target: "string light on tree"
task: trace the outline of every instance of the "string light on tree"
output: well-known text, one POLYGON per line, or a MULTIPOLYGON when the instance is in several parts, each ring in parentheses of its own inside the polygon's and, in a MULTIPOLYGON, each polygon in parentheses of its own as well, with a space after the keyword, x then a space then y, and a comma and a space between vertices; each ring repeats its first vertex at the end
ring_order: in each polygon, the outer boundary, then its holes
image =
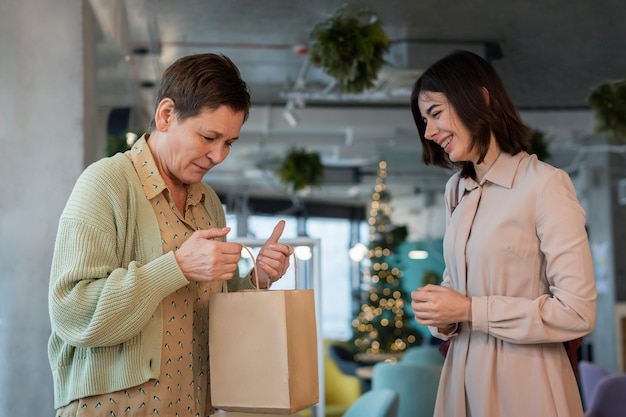
POLYGON ((362 278, 361 304, 360 309, 352 323, 353 327, 353 340, 356 350, 361 353, 376 354, 400 353, 411 345, 422 343, 421 335, 417 330, 409 326, 407 321, 413 318, 405 312, 405 306, 409 301, 403 292, 401 281, 402 274, 400 257, 393 252, 406 239, 407 231, 405 226, 397 227, 392 224, 391 219, 390 195, 386 189, 385 180, 387 173, 387 165, 385 161, 380 161, 378 173, 370 207, 368 221, 370 233, 370 242, 368 252, 370 266, 362 278))

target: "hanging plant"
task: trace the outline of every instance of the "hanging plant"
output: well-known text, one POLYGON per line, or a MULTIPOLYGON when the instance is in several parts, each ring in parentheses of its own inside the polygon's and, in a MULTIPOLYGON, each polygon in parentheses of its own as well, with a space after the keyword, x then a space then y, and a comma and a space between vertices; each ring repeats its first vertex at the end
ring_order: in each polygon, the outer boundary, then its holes
POLYGON ((608 133, 610 140, 614 143, 622 144, 626 142, 626 80, 620 80, 618 81, 606 82, 594 88, 591 92, 588 100, 595 113, 598 124, 596 129, 598 133, 608 133))
POLYGON ((359 93, 374 86, 379 71, 385 63, 383 56, 389 50, 390 42, 377 17, 369 9, 363 9, 352 14, 348 12, 345 5, 337 11, 331 18, 316 25, 311 32, 310 58, 312 63, 320 67, 337 81, 341 91, 351 93, 359 93))
POLYGON ((323 180, 323 167, 320 156, 317 152, 310 152, 303 148, 292 147, 282 162, 278 170, 278 173, 281 183, 287 187, 291 192, 297 192, 308 186, 316 186, 321 184, 323 180))

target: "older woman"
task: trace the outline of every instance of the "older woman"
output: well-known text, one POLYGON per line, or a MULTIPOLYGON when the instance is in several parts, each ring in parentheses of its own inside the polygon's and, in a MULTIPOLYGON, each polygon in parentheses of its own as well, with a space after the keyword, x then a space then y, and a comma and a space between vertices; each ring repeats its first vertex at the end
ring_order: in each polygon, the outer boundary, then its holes
MULTIPOLYGON (((226 242, 227 228, 221 203, 215 192, 202 181, 207 172, 225 159, 238 138, 249 111, 250 96, 236 66, 223 55, 201 54, 181 58, 166 70, 161 81, 150 131, 137 141, 128 152, 95 162, 80 176, 61 216, 51 272, 49 299, 52 333, 49 343, 49 357, 53 373, 57 416, 121 416, 125 415, 206 416, 213 412, 210 399, 208 359, 208 301, 211 293, 221 290, 226 279, 230 290, 254 288, 249 275, 240 279, 237 267, 242 245, 226 242)), ((278 243, 285 223, 280 222, 257 256, 256 268, 260 286, 266 288, 286 272, 292 247, 278 243)))

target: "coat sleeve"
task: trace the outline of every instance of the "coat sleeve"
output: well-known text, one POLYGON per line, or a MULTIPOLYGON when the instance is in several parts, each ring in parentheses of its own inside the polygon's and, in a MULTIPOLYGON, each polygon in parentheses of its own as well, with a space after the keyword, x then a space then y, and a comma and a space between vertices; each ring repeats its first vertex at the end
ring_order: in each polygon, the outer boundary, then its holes
MULTIPOLYGON (((134 227, 141 213, 137 213, 134 202, 134 194, 125 176, 111 170, 105 161, 90 166, 79 178, 60 218, 52 263, 49 292, 49 311, 53 330, 69 344, 79 347, 97 347, 117 345, 139 334, 150 320, 165 296, 188 283, 178 266, 172 253, 163 255, 161 249, 149 251, 155 258, 147 259, 139 248, 146 248, 152 243, 140 239, 134 227)), ((160 239, 155 241, 160 247, 160 239)))
POLYGON ((472 298, 472 330, 482 331, 511 342, 524 344, 558 342, 570 340, 583 336, 593 331, 595 323, 596 301, 596 294, 593 264, 585 226, 585 214, 576 197, 576 192, 568 175, 563 170, 553 170, 542 184, 538 184, 534 210, 534 217, 540 252, 543 254, 542 276, 537 278, 545 281, 548 290, 534 299, 491 295, 472 298))

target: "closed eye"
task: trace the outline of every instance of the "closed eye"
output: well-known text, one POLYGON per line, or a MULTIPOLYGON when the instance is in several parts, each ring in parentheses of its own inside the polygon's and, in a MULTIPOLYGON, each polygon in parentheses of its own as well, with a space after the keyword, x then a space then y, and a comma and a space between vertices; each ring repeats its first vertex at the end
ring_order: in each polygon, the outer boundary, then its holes
MULTIPOLYGON (((437 111, 430 114, 429 115, 430 118, 437 120, 441 113, 441 111, 437 111)), ((422 117, 422 122, 425 124, 429 123, 428 122, 427 117, 422 117)))

